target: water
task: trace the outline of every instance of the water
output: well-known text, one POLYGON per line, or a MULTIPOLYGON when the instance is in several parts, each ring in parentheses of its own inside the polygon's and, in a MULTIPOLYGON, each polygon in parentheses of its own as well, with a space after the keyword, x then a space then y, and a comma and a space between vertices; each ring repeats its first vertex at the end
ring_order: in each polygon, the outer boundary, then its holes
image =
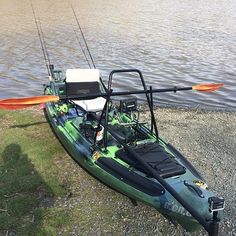
MULTIPOLYGON (((135 68, 140 69, 143 73, 148 85, 158 88, 177 86, 190 86, 197 83, 225 83, 224 88, 214 93, 202 93, 190 91, 186 92, 158 94, 157 104, 162 105, 201 107, 216 109, 236 110, 236 94, 235 90, 236 68, 236 0, 223 0, 219 1, 213 0, 206 1, 186 0, 138 0, 79 0, 72 2, 79 19, 86 38, 97 66, 101 71, 103 78, 106 82, 109 72, 114 69, 120 69, 135 68)), ((47 82, 47 73, 29 0, 0 0, 0 91, 0 98, 40 95, 42 91, 42 85, 47 82)), ((33 0, 35 11, 41 22, 51 61, 57 69, 78 68, 88 68, 75 35, 74 30, 79 34, 79 30, 68 1, 56 0, 58 1, 33 0)), ((136 80, 128 76, 114 80, 114 85, 129 90, 140 87, 136 80)))

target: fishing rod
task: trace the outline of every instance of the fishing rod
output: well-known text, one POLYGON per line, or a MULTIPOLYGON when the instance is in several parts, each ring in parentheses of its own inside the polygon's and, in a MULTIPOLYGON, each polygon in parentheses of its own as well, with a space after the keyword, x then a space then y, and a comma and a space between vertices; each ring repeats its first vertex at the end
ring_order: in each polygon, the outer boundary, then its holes
MULTIPOLYGON (((38 20, 33 6, 32 0, 30 0, 32 10, 34 17, 35 23, 37 30, 41 46, 47 70, 50 77, 50 78, 53 77, 53 71, 52 73, 53 68, 48 51, 46 42, 44 34, 42 29, 42 25, 39 17, 38 20)), ((92 67, 84 50, 83 49, 82 45, 74 29, 75 36, 79 44, 83 54, 90 68, 92 67)), ((90 52, 83 33, 79 23, 78 19, 75 15, 77 21, 82 35, 87 49, 89 53, 91 59, 93 63, 94 68, 96 68, 94 61, 90 52)), ((75 14, 75 12, 73 13, 75 14)), ((73 7, 72 8, 73 10, 73 7)))
POLYGON ((96 69, 96 66, 91 53, 89 49, 88 45, 83 32, 77 16, 74 9, 72 4, 70 4, 72 10, 77 23, 79 29, 81 34, 87 50, 90 58, 92 62, 94 68, 96 69))
POLYGON ((49 65, 51 65, 51 61, 49 55, 46 42, 45 39, 44 32, 43 32, 41 23, 40 18, 38 18, 40 29, 43 43, 44 43, 45 50, 48 60, 49 65))
MULTIPOLYGON (((83 39, 85 45, 91 61, 94 68, 95 70, 96 68, 96 66, 93 58, 89 48, 88 44, 84 35, 83 31, 79 22, 79 20, 76 14, 72 4, 70 4, 72 10, 77 23, 78 27, 83 39)), ((106 92, 107 92, 107 88, 104 83, 101 76, 100 75, 100 80, 102 85, 106 92)), ((87 57, 83 49, 82 48, 82 44, 80 42, 78 36, 77 39, 85 56, 85 57, 87 61, 87 57)), ((88 63, 90 67, 91 69, 91 65, 92 64, 88 63)))
POLYGON ((39 18, 37 19, 33 5, 32 0, 30 0, 31 8, 33 13, 34 19, 38 34, 40 43, 44 58, 45 62, 45 63, 49 77, 49 78, 53 77, 51 63, 49 55, 47 48, 45 38, 42 29, 41 23, 39 18))
POLYGON ((74 31, 77 41, 78 42, 82 52, 85 58, 87 63, 88 63, 90 70, 92 68, 87 56, 83 48, 78 36, 74 28, 74 31))

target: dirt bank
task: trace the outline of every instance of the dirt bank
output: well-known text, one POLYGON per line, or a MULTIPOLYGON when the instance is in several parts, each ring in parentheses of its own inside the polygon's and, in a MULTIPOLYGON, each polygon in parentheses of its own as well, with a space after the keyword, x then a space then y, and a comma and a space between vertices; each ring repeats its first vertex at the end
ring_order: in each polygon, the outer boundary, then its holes
MULTIPOLYGON (((21 147, 30 164, 29 177, 32 182, 32 176, 36 174, 40 180, 33 193, 37 199, 38 203, 32 206, 25 214, 24 223, 19 227, 7 228, 4 216, 0 219, 1 226, 0 235, 15 235, 21 232, 26 232, 32 235, 85 235, 187 235, 206 235, 205 231, 189 234, 179 226, 175 226, 158 213, 155 209, 140 203, 135 208, 128 198, 108 188, 92 177, 77 165, 67 153, 62 149, 60 144, 54 136, 45 120, 42 111, 29 110, 28 114, 24 111, 4 113, 0 113, 0 120, 2 124, 0 129, 2 136, 0 145, 3 150, 13 142, 21 147), (44 149, 47 155, 36 156, 35 154, 44 149), (28 218, 30 227, 24 230, 28 218), (36 148, 39 141, 45 146, 36 148), (40 189, 44 186, 44 193, 43 198, 40 189), (44 158, 48 158, 46 162, 41 162, 44 158)), ((236 113, 214 112, 194 110, 168 109, 158 109, 156 115, 161 137, 172 144, 185 155, 200 172, 207 181, 210 188, 220 196, 223 196, 226 200, 225 219, 220 228, 220 235, 236 235, 236 196, 235 192, 236 178, 236 158, 236 113)), ((0 212, 12 217, 10 209, 11 206, 6 196, 14 196, 19 193, 19 189, 7 194, 7 185, 5 190, 1 188, 4 193, 0 198, 10 205, 2 206, 5 212, 0 212)), ((14 164, 10 169, 2 162, 1 168, 4 168, 4 173, 11 173, 13 167, 18 171, 14 164)), ((141 119, 150 120, 149 116, 143 110, 141 119)))

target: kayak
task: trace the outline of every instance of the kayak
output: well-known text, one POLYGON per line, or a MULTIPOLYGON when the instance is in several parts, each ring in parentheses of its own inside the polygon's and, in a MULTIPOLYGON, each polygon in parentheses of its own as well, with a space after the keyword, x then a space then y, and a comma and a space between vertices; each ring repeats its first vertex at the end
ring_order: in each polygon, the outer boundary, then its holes
POLYGON ((36 16, 32 2, 31 6, 50 82, 44 87, 44 95, 22 98, 10 98, 0 100, 0 109, 20 109, 43 103, 45 103, 45 114, 54 132, 73 159, 82 167, 106 185, 127 196, 135 205, 139 200, 155 208, 164 216, 171 220, 180 224, 188 231, 194 231, 202 227, 212 236, 218 235, 219 225, 223 218, 223 213, 225 202, 222 197, 218 197, 209 189, 205 180, 184 156, 174 147, 160 137, 153 109, 153 93, 172 92, 194 90, 201 92, 211 92, 221 88, 224 84, 202 84, 189 87, 178 87, 163 89, 153 89, 152 86, 147 87, 141 71, 136 69, 114 70, 110 73, 107 87, 103 82, 99 70, 97 70, 77 16, 72 5, 71 7, 85 46, 86 53, 78 39, 82 51, 89 67, 95 69, 68 69, 65 74, 60 70, 55 70, 51 63, 40 21, 36 16), (114 76, 118 74, 121 76, 127 73, 136 74, 142 85, 142 90, 122 91, 114 92, 112 84, 114 76), (150 124, 141 120, 137 97, 140 93, 145 95, 150 114, 150 124), (114 98, 118 98, 119 103, 114 98))
POLYGON ((45 85, 44 94, 48 95, 59 96, 61 100, 45 103, 45 113, 54 132, 70 155, 78 164, 103 183, 130 198, 134 204, 138 201, 143 202, 155 208, 166 217, 180 224, 188 231, 198 230, 203 227, 210 235, 217 235, 219 223, 223 218, 223 211, 225 203, 223 198, 217 196, 209 189, 205 180, 186 158, 174 147, 159 136, 153 110, 153 104, 152 87, 148 90, 141 72, 135 69, 129 70, 118 70, 110 72, 108 87, 105 86, 97 69, 68 69, 64 76, 62 71, 52 70, 52 76, 49 84, 45 85), (148 106, 150 110, 151 124, 141 121, 139 117, 140 113, 137 98, 134 91, 130 93, 128 98, 121 97, 113 93, 112 82, 114 75, 118 74, 122 75, 126 73, 136 73, 142 83, 148 106), (112 100, 115 95, 119 98, 119 102, 112 100))

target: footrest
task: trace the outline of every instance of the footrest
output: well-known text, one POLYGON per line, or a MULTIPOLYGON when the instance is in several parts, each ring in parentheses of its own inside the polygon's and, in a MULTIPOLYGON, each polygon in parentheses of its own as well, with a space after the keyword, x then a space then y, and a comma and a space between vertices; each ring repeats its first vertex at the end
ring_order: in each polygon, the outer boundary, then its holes
MULTIPOLYGON (((147 164, 149 164, 161 177, 166 178, 176 176, 183 174, 186 172, 185 167, 183 166, 179 163, 168 153, 167 153, 163 147, 156 143, 153 143, 149 144, 139 145, 133 149, 147 164)), ((116 152, 116 156, 127 163, 128 164, 141 171, 148 174, 144 167, 132 156, 129 154, 124 150, 120 150, 116 152)))

